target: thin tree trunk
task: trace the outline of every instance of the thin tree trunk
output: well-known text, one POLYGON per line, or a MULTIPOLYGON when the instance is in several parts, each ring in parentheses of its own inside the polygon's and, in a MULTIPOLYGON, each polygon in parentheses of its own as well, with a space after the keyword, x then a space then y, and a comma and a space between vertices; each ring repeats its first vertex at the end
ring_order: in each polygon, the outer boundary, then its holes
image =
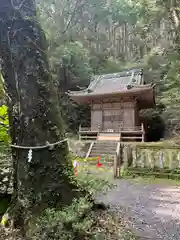
MULTIPOLYGON (((2 60, 2 68, 5 81, 7 97, 7 102, 9 110, 9 116, 12 144, 16 144, 22 146, 38 146, 45 145, 47 141, 53 143, 65 138, 61 117, 58 107, 58 103, 49 71, 46 48, 46 40, 43 32, 37 21, 34 0, 17 0, 11 1, 5 0, 1 0, 0 9, 0 53, 2 60)), ((13 148, 13 156, 15 175, 14 194, 24 212, 34 213, 49 206, 54 207, 60 203, 65 204, 70 204, 74 196, 77 196, 77 186, 71 183, 72 175, 72 168, 68 153, 67 143, 65 142, 55 146, 52 150, 48 148, 33 150, 31 162, 28 162, 28 150, 13 148)))

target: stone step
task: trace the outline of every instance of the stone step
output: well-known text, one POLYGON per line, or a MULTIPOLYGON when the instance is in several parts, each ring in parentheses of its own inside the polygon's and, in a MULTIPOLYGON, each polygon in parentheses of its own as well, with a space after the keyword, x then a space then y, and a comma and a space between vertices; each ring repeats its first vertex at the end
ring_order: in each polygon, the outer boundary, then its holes
POLYGON ((93 146, 90 153, 89 157, 94 157, 104 155, 108 156, 109 155, 114 155, 116 154, 117 142, 118 141, 96 141, 93 146))
POLYGON ((94 148, 90 151, 93 152, 98 152, 103 153, 114 152, 112 153, 116 152, 116 148, 111 149, 109 148, 102 148, 96 149, 98 148, 94 148))
POLYGON ((107 154, 96 154, 92 153, 88 156, 91 157, 105 156, 104 155, 108 156, 112 156, 112 157, 116 155, 114 154, 110 154, 110 153, 106 155, 107 154))
POLYGON ((93 151, 89 154, 92 155, 96 156, 107 155, 114 155, 117 153, 115 151, 109 152, 99 152, 93 151))
POLYGON ((116 147, 118 145, 116 144, 94 144, 93 148, 94 147, 116 147))
POLYGON ((106 150, 104 151, 108 150, 111 151, 115 151, 116 149, 116 145, 115 147, 111 147, 105 146, 107 147, 98 146, 94 146, 93 149, 100 150, 101 151, 102 150, 106 150))
POLYGON ((94 149, 93 147, 91 151, 95 150, 96 151, 116 151, 116 148, 110 148, 106 147, 102 148, 98 148, 94 147, 94 149))
POLYGON ((114 147, 114 149, 117 145, 118 144, 113 145, 103 144, 94 144, 93 148, 94 147, 114 147))
POLYGON ((93 149, 102 150, 116 150, 116 147, 118 146, 93 146, 92 150, 93 149))
POLYGON ((106 146, 102 147, 104 146, 93 146, 92 150, 96 149, 94 150, 105 151, 115 151, 116 149, 116 145, 115 147, 111 147, 110 145, 110 147, 106 146))

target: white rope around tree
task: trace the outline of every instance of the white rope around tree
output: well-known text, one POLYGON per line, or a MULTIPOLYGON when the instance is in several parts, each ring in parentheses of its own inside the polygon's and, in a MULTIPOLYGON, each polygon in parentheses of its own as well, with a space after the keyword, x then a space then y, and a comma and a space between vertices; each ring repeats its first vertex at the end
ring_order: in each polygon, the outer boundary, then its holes
POLYGON ((38 146, 27 146, 13 145, 9 145, 13 148, 20 149, 25 149, 29 150, 31 149, 33 150, 38 149, 36 150, 41 149, 49 148, 51 149, 55 146, 60 144, 64 142, 68 142, 68 138, 64 139, 54 143, 49 143, 47 140, 46 145, 38 146))
MULTIPOLYGON (((58 145, 64 142, 67 142, 68 143, 68 139, 67 137, 66 139, 64 139, 54 143, 49 143, 47 140, 46 145, 38 146, 25 146, 13 145, 9 145, 13 148, 20 149, 27 149, 28 151, 27 160, 28 158, 28 162, 29 164, 32 160, 33 149, 34 150, 36 150, 48 148, 51 150, 55 147, 54 146, 58 145)), ((69 144, 68 144, 68 148, 69 148, 69 144)))

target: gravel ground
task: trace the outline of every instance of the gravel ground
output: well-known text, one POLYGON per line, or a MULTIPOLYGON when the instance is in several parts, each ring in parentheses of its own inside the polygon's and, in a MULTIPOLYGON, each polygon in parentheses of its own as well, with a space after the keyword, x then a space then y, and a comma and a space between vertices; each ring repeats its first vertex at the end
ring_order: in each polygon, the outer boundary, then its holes
POLYGON ((97 200, 103 201, 105 204, 109 204, 112 210, 117 212, 118 211, 122 213, 127 224, 135 235, 139 237, 139 239, 150 239, 154 240, 158 239, 169 240, 180 240, 180 186, 171 186, 167 184, 161 184, 163 183, 155 184, 146 184, 141 182, 126 180, 116 180, 116 188, 112 189, 105 195, 101 195, 97 196, 97 200))

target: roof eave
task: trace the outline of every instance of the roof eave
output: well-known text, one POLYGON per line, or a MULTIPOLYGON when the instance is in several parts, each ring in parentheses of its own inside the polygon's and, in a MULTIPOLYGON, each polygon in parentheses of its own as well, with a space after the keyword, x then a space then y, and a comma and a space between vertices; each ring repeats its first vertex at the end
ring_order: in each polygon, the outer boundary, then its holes
POLYGON ((131 94, 140 92, 144 92, 149 90, 154 89, 155 85, 151 85, 150 87, 146 87, 134 88, 127 90, 123 90, 115 92, 111 92, 101 93, 97 94, 99 93, 88 93, 82 94, 79 92, 75 93, 71 92, 71 94, 69 91, 68 95, 71 97, 76 98, 86 97, 85 98, 100 96, 105 96, 118 95, 131 94))
POLYGON ((144 100, 144 104, 140 104, 140 108, 153 108, 155 105, 154 89, 155 85, 150 86, 152 87, 144 88, 139 88, 124 91, 111 93, 95 94, 92 93, 80 95, 81 94, 76 95, 72 95, 70 96, 72 100, 73 100, 79 104, 87 104, 92 101, 95 100, 103 100, 105 97, 106 99, 108 98, 122 96, 130 96, 132 95, 137 96, 141 103, 143 103, 144 100), (148 94, 145 94, 146 93, 148 94))

